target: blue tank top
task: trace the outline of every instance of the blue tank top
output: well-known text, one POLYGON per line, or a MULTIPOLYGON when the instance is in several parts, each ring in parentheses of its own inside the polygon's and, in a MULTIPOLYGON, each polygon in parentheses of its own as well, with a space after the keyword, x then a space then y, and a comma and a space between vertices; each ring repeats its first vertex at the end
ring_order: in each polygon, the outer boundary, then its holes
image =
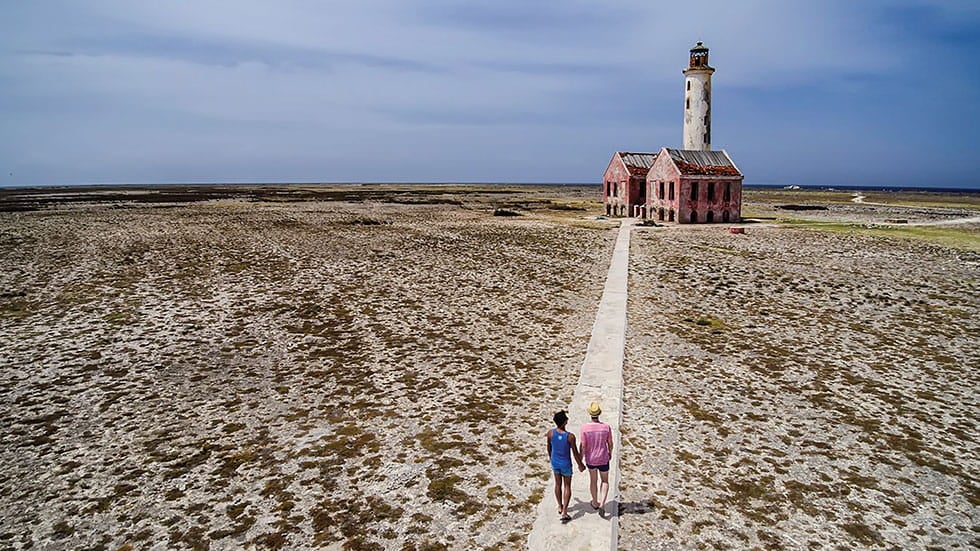
POLYGON ((557 469, 562 468, 566 469, 571 467, 570 445, 568 440, 569 432, 561 432, 557 429, 553 429, 551 439, 551 463, 553 469, 557 469))

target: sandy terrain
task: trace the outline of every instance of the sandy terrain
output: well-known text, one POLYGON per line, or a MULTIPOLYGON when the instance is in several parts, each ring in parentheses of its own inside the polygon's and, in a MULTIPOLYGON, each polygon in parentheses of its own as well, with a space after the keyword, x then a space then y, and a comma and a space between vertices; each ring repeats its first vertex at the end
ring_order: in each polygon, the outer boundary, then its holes
MULTIPOLYGON (((587 219, 600 210, 592 188, 307 188, 247 188, 60 191, 58 195, 0 194, 0 549, 515 549, 523 546, 549 477, 540 440, 553 411, 569 401, 588 340, 616 232, 614 222, 587 219), (496 207, 524 216, 492 216, 496 207)), ((622 549, 833 547, 963 548, 978 544, 978 374, 980 240, 976 224, 885 228, 884 219, 947 223, 978 213, 952 205, 880 205, 889 199, 869 195, 858 205, 846 194, 747 193, 746 213, 760 219, 739 237, 718 226, 639 227, 632 241, 620 542, 622 549), (776 207, 810 201, 828 209, 796 211, 776 207), (841 220, 870 226, 838 227, 841 220)))
POLYGON ((553 409, 569 400, 584 353, 617 229, 605 222, 567 222, 572 210, 526 217, 493 217, 491 199, 449 196, 422 204, 216 201, 186 205, 86 205, 0 214, 2 313, 0 320, 0 548, 203 549, 342 547, 348 549, 515 548, 524 543, 546 478, 539 441, 553 409))
MULTIPOLYGON (((626 353, 621 536, 621 549, 788 548, 968 549, 980 543, 980 449, 977 422, 980 417, 980 261, 978 232, 972 233, 972 251, 947 248, 928 243, 843 232, 765 225, 747 225, 746 235, 731 235, 718 226, 636 230, 631 249, 631 289, 626 353)), ((879 216, 927 216, 903 209, 873 210, 838 208, 845 218, 871 220, 879 216)))

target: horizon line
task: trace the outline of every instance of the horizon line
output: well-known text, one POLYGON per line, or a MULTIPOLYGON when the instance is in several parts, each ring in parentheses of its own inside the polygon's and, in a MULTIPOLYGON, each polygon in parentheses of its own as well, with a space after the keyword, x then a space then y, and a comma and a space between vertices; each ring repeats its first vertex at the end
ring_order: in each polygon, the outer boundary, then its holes
MULTIPOLYGON (((602 186, 601 182, 539 182, 495 181, 435 181, 431 182, 419 181, 281 181, 277 182, 259 181, 229 181, 185 182, 174 181, 170 182, 93 182, 20 185, 15 184, 11 185, 0 184, 1 190, 28 189, 114 187, 120 188, 125 187, 135 188, 146 187, 189 186, 294 186, 304 185, 311 186, 329 185, 368 186, 372 185, 385 186, 411 185, 420 186, 477 186, 482 185, 493 186, 497 185, 524 186, 602 186)), ((743 183, 744 188, 791 189, 848 190, 871 190, 888 191, 892 190, 952 192, 963 193, 980 193, 980 187, 916 186, 894 185, 865 185, 795 184, 761 182, 757 183, 743 183)))

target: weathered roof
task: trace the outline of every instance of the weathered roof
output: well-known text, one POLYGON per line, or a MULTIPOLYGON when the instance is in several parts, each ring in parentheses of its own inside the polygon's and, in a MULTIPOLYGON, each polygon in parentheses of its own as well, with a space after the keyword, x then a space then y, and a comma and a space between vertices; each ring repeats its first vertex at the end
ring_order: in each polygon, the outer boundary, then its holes
POLYGON ((658 153, 617 152, 625 165, 629 171, 631 175, 638 176, 644 176, 646 175, 656 159, 658 153))
POLYGON ((724 151, 679 150, 673 149, 667 149, 672 159, 682 174, 689 175, 709 175, 732 176, 741 176, 741 173, 724 151))

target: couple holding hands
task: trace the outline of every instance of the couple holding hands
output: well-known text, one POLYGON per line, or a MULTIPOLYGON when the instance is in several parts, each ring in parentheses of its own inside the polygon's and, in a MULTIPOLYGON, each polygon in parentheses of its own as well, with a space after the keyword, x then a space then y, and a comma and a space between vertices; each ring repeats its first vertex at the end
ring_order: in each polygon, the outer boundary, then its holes
POLYGON ((580 442, 576 441, 575 435, 566 430, 568 415, 563 409, 553 416, 556 427, 547 431, 547 447, 555 481, 555 496, 558 503, 558 511, 562 521, 567 522, 572 520, 567 511, 571 496, 572 456, 573 454, 581 472, 588 468, 590 477, 591 507, 602 515, 605 513, 604 508, 608 492, 609 463, 613 446, 611 427, 607 424, 600 422, 601 408, 597 402, 592 402, 586 410, 592 421, 582 425, 580 432, 580 442), (601 477, 601 500, 596 500, 599 489, 598 481, 601 477))

